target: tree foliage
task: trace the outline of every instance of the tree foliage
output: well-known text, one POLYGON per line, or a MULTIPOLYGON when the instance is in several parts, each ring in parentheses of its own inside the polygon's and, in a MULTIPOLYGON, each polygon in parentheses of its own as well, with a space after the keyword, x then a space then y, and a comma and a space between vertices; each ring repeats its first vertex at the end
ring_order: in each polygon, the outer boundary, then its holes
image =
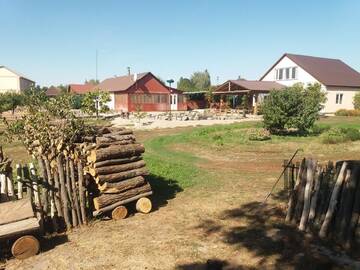
POLYGON ((353 99, 353 101, 354 109, 359 110, 360 110, 360 93, 356 93, 353 99))
POLYGON ((98 84, 100 83, 99 80, 95 79, 91 79, 89 80, 85 80, 85 84, 99 85, 98 84))
POLYGON ((206 70, 203 72, 194 72, 191 76, 191 81, 195 88, 196 89, 199 91, 206 91, 210 88, 211 84, 211 80, 209 72, 206 70))
POLYGON ((0 112, 3 112, 11 110, 14 115, 14 113, 16 108, 19 106, 23 105, 24 101, 24 97, 22 94, 10 91, 9 92, 1 93, 0 94, 0 112))
POLYGON ((194 91, 195 87, 191 81, 190 79, 182 77, 180 77, 179 81, 177 83, 177 88, 180 90, 188 92, 194 91))
POLYGON ((191 75, 190 79, 182 77, 181 76, 177 84, 177 88, 181 90, 189 92, 202 91, 209 91, 211 87, 211 80, 209 72, 206 70, 203 72, 195 72, 191 75))
POLYGON ((109 92, 102 91, 99 89, 86 93, 83 98, 81 110, 82 110, 86 113, 93 115, 95 114, 97 118, 99 115, 99 113, 105 113, 109 111, 109 107, 108 107, 107 103, 111 101, 110 95, 109 92))
POLYGON ((264 119, 264 126, 273 133, 287 131, 290 129, 294 129, 301 133, 308 131, 314 124, 317 119, 326 99, 325 93, 321 89, 321 84, 308 85, 305 89, 302 84, 296 84, 293 86, 279 91, 273 90, 264 102, 262 106, 262 110, 264 119))

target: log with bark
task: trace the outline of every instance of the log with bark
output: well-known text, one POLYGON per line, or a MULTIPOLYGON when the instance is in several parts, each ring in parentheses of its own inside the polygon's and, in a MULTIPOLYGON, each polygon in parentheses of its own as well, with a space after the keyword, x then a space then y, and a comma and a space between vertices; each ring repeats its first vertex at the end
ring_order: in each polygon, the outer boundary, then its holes
POLYGON ((142 176, 150 174, 149 173, 148 169, 145 167, 141 167, 143 168, 135 169, 131 170, 117 173, 105 175, 98 175, 95 179, 98 184, 103 184, 106 182, 119 182, 119 181, 131 178, 138 176, 142 176))
POLYGON ((94 206, 96 210, 98 210, 105 207, 106 206, 116 203, 116 202, 128 199, 134 197, 143 193, 146 193, 151 191, 151 187, 148 183, 144 185, 143 186, 131 189, 121 193, 111 194, 103 194, 98 197, 94 198, 94 206))
POLYGON ((92 176, 101 175, 105 175, 117 173, 131 170, 138 169, 144 167, 145 167, 145 161, 141 160, 134 162, 116 165, 106 166, 98 168, 89 168, 89 172, 92 176))
POLYGON ((142 154, 145 150, 143 145, 139 144, 132 144, 128 145, 116 145, 105 148, 101 148, 96 150, 92 150, 90 154, 87 158, 88 162, 97 162, 112 159, 129 157, 142 154))

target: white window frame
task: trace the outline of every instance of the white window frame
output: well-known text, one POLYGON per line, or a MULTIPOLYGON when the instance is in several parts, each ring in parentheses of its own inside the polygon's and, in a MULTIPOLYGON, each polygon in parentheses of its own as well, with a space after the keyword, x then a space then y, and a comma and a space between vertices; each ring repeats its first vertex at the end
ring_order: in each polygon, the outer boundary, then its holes
POLYGON ((343 93, 336 93, 336 97, 335 104, 341 105, 343 100, 343 93))
POLYGON ((292 66, 294 67, 289 67, 277 68, 275 74, 276 80, 282 81, 287 80, 296 80, 297 78, 298 69, 297 66, 292 66), (293 70, 295 70, 294 77, 293 76, 293 70), (281 74, 282 72, 281 76, 282 75, 280 79, 280 72, 281 74))

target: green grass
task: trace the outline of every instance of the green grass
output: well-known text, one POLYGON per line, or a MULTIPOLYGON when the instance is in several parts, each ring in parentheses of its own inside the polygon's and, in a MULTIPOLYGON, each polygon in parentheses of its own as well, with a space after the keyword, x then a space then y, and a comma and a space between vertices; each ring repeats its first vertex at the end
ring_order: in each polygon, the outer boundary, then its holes
MULTIPOLYGON (((174 181, 182 188, 190 187, 204 182, 208 183, 211 182, 211 176, 198 166, 202 161, 197 152, 200 148, 210 152, 221 154, 222 151, 230 152, 241 145, 247 150, 252 149, 255 151, 271 144, 275 147, 279 148, 290 143, 295 143, 300 148, 308 149, 312 148, 319 152, 324 148, 320 143, 319 134, 315 134, 304 136, 282 136, 272 135, 270 141, 250 141, 246 133, 246 129, 251 128, 261 128, 263 123, 257 122, 246 122, 227 125, 218 125, 207 127, 197 127, 191 130, 174 135, 169 135, 148 139, 145 143, 146 152, 145 159, 152 174, 159 176, 167 180, 174 181), (192 145, 194 150, 192 152, 192 145)), ((336 127, 351 127, 360 129, 360 117, 331 117, 318 120, 317 125, 322 128, 327 126, 336 127)), ((324 154, 328 151, 324 150, 324 154)))

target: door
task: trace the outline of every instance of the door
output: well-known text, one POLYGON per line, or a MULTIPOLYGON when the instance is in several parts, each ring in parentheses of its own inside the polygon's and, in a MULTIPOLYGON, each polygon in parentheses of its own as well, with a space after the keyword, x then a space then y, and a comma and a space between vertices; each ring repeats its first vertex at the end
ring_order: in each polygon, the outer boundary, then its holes
POLYGON ((171 94, 170 97, 170 106, 171 104, 170 109, 173 110, 177 110, 178 98, 178 94, 171 94))

